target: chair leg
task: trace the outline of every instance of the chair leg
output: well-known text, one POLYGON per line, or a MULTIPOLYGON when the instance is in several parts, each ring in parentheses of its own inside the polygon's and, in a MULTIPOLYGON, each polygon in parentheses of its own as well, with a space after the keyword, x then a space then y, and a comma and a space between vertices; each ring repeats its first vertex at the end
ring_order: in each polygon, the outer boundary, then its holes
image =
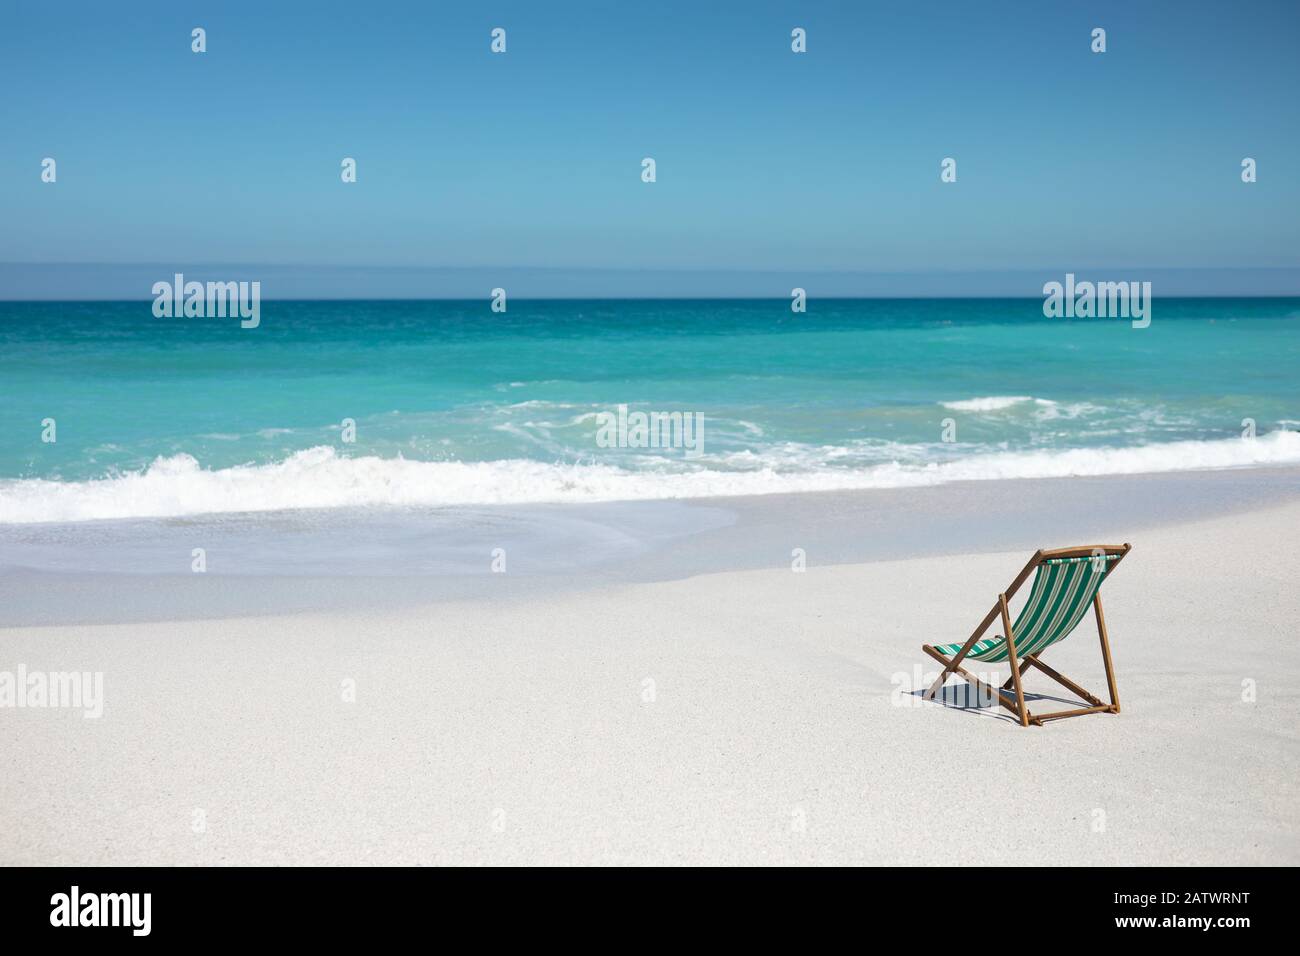
POLYGON ((948 675, 962 672, 960 665, 974 641, 963 647, 954 658, 950 660, 944 657, 928 645, 923 645, 923 651, 931 654, 944 663, 944 667, 936 679, 925 693, 924 699, 933 700, 945 683, 948 675))
POLYGON ((1025 703, 1020 676, 1021 672, 1017 658, 1007 602, 1005 593, 999 595, 999 603, 1011 669, 1012 680, 1014 685, 1021 726, 1029 727, 1029 716, 1025 703))
POLYGON ((995 687, 985 684, 964 668, 955 664, 929 645, 923 645, 923 651, 945 666, 945 672, 955 673, 976 688, 977 692, 991 700, 995 700, 1018 718, 1020 714, 1016 707, 995 687))
POLYGON ((989 613, 951 661, 944 657, 928 645, 923 645, 922 650, 944 663, 944 668, 923 696, 926 700, 933 700, 946 681, 948 674, 961 672, 960 663, 990 625, 997 611, 996 606, 989 613))
MULTIPOLYGON (((923 699, 929 700, 933 700, 946 681, 947 676, 952 672, 953 663, 944 658, 944 668, 936 679, 923 695, 923 699)), ((929 646, 924 644, 923 649, 928 652, 929 646)))
POLYGON ((1094 594, 1094 609, 1107 681, 1111 705, 1111 712, 1116 714, 1120 713, 1120 705, 1110 652, 1107 633, 1101 599, 1099 592, 1094 594))

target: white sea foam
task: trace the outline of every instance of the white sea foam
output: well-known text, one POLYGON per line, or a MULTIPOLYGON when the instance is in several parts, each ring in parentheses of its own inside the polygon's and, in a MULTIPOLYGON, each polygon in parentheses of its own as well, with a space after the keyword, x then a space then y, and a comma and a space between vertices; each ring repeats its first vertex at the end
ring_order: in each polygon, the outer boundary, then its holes
POLYGON ((1086 402, 1080 402, 1061 404, 1047 400, 1035 399, 1037 409, 1034 414, 1039 421, 1071 420, 1086 416, 1096 415, 1105 412, 1104 407, 1086 402))
POLYGON ((999 411, 1022 403, 1033 402, 1039 405, 1051 405, 1056 404, 1050 400, 1033 398, 1033 396, 988 396, 968 399, 944 402, 939 403, 944 407, 956 411, 978 412, 999 411))
POLYGON ((524 460, 469 463, 415 461, 402 458, 340 457, 332 447, 313 447, 274 464, 205 469, 189 454, 159 458, 143 471, 89 481, 71 482, 37 479, 0 479, 0 523, 28 523, 365 506, 429 506, 503 503, 578 502, 699 497, 918 486, 966 480, 1107 475, 1300 463, 1300 433, 1279 431, 1251 440, 1184 441, 1135 447, 984 453, 938 463, 916 456, 865 467, 828 467, 788 470, 773 466, 758 455, 742 470, 688 468, 679 462, 658 462, 640 471, 603 464, 553 464, 524 460))

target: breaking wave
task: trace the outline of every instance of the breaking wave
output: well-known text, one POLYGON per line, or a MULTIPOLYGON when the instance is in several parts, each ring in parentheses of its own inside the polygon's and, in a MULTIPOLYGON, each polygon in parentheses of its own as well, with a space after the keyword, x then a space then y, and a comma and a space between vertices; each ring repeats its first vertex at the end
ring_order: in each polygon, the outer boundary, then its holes
POLYGON ((85 481, 0 479, 0 523, 35 523, 332 508, 390 506, 394 507, 634 500, 758 495, 778 493, 924 486, 956 481, 1111 475, 1300 463, 1300 432, 1277 431, 1258 438, 1171 442, 1136 446, 978 453, 940 462, 919 453, 872 465, 799 467, 784 459, 754 455, 736 470, 660 458, 632 468, 606 464, 552 464, 521 459, 475 462, 409 460, 404 458, 344 457, 328 446, 309 448, 274 463, 207 470, 189 454, 161 457, 139 471, 85 481))

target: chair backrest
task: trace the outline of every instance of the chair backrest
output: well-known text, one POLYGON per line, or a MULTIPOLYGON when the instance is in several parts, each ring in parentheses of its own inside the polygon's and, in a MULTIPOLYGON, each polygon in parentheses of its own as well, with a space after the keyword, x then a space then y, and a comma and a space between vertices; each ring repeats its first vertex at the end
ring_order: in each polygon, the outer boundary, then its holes
POLYGON ((1124 553, 1101 553, 1061 557, 1043 557, 1037 567, 1035 578, 1028 600, 1016 619, 1013 628, 1017 655, 1021 657, 1038 653, 1069 635, 1087 612, 1102 582, 1124 553))

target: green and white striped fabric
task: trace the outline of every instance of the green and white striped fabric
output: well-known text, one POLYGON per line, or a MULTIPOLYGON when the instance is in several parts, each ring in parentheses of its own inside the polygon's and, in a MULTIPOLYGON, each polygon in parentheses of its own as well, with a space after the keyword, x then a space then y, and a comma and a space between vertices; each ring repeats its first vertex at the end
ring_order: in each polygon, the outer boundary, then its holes
MULTIPOLYGON (((1119 555, 1050 559, 1038 566, 1030 597, 1013 625, 1017 656, 1022 658, 1041 651, 1070 634, 1088 610, 1096 593, 1113 562, 1119 559, 1119 555)), ((1000 662, 1008 659, 1008 650, 1003 636, 978 640, 965 658, 988 662, 1000 662)), ((954 656, 962 649, 963 642, 936 646, 936 650, 948 657, 954 656)))

